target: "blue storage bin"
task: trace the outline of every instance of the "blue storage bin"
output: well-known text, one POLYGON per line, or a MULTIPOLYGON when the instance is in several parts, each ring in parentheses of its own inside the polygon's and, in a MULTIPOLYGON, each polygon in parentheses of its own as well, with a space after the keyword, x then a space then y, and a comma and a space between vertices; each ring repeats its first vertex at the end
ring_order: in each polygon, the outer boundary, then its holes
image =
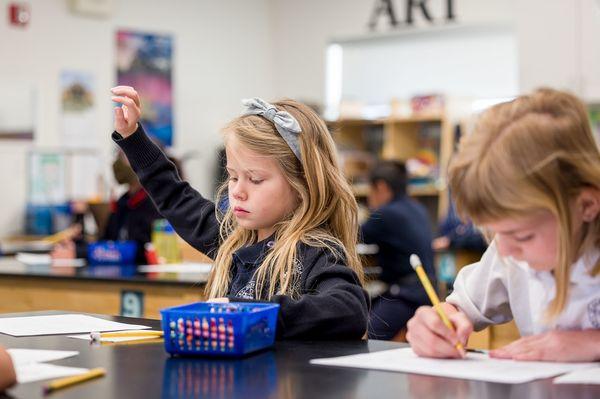
POLYGON ((137 243, 134 241, 99 241, 94 243, 88 244, 88 262, 92 265, 127 265, 134 264, 135 262, 137 250, 137 243))
POLYGON ((269 347, 274 344, 279 304, 263 303, 213 303, 199 302, 186 305, 168 308, 161 311, 165 348, 169 354, 222 356, 242 356, 269 347))
POLYGON ((27 204, 26 210, 25 231, 27 235, 49 235, 65 229, 71 224, 71 218, 72 220, 70 205, 68 204, 47 205, 31 204, 27 204))

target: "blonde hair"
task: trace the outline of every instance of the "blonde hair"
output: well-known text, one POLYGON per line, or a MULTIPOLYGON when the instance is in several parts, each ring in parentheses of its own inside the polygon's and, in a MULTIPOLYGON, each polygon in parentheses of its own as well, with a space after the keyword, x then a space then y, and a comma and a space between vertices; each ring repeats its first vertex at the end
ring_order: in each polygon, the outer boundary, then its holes
MULTIPOLYGON (((585 107, 574 95, 550 89, 540 89, 529 95, 521 96, 510 102, 495 106, 482 114, 476 124, 473 132, 461 140, 458 152, 453 158, 449 167, 449 184, 457 205, 457 210, 462 217, 467 217, 479 224, 506 218, 519 218, 540 210, 549 210, 558 221, 558 263, 554 270, 556 294, 547 311, 547 317, 554 318, 564 309, 568 296, 570 269, 572 263, 585 252, 600 245, 600 217, 584 225, 581 234, 576 236, 573 228, 572 201, 585 188, 600 189, 600 152, 591 130, 585 107)), ((594 276, 600 272, 600 260, 591 271, 594 276)))
MULTIPOLYGON (((302 242, 308 245, 325 248, 347 264, 357 275, 362 285, 364 274, 356 249, 358 233, 357 204, 349 186, 339 167, 334 142, 323 120, 307 106, 292 100, 284 100, 273 104, 278 108, 288 112, 297 119, 302 129, 299 138, 302 162, 298 160, 292 151, 276 130, 273 123, 260 116, 250 115, 238 117, 222 129, 226 143, 229 135, 233 135, 246 149, 271 157, 276 161, 288 182, 300 198, 298 206, 290 216, 275 225, 275 243, 255 273, 256 282, 255 295, 257 299, 268 298, 280 294, 299 297, 299 278, 295 265, 298 261, 297 244, 302 242)), ((224 215, 219 215, 221 244, 206 289, 209 298, 222 297, 227 294, 231 279, 232 256, 235 251, 257 241, 257 231, 244 229, 238 225, 230 208, 224 215)), ((224 183, 216 198, 222 198, 228 187, 224 183)))

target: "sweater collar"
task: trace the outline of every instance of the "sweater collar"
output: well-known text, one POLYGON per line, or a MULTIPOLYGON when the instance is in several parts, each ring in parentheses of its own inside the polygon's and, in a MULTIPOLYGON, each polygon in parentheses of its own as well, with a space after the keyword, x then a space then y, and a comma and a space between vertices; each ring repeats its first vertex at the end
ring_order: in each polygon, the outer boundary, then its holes
POLYGON ((261 241, 256 243, 239 249, 233 253, 234 258, 238 261, 243 264, 255 264, 262 260, 266 255, 269 250, 274 247, 275 241, 275 236, 274 234, 269 237, 261 241))

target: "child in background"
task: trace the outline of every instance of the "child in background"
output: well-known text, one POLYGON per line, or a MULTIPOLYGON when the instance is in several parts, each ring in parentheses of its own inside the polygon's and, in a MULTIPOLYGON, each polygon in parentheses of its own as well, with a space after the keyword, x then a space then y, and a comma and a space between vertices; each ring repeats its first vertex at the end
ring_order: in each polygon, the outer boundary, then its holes
POLYGON ((141 182, 161 212, 173 226, 179 235, 194 247, 216 260, 206 288, 207 297, 213 301, 271 301, 281 304, 276 335, 280 338, 326 339, 361 338, 366 332, 368 312, 368 297, 362 287, 363 271, 356 251, 357 231, 357 205, 349 187, 338 166, 334 144, 325 124, 313 110, 290 99, 272 105, 259 99, 245 100, 246 112, 228 124, 223 130, 227 159, 228 183, 221 189, 227 191, 228 206, 224 214, 215 209, 214 203, 204 198, 179 177, 173 165, 148 138, 138 121, 140 116, 140 98, 132 87, 120 86, 113 89, 113 100, 124 105, 115 109, 115 132, 112 137, 124 151, 141 182))
POLYGON ((379 248, 377 260, 382 271, 378 279, 387 285, 385 292, 373 298, 370 316, 368 337, 372 339, 391 340, 405 329, 407 321, 412 317, 419 306, 430 303, 423 287, 409 262, 410 254, 415 253, 422 259, 424 267, 431 280, 435 282, 435 272, 431 245, 432 239, 431 224, 427 210, 424 206, 407 195, 407 175, 404 163, 393 161, 382 161, 373 168, 369 175, 370 185, 368 204, 372 212, 368 220, 361 226, 362 240, 368 244, 376 244, 379 248))
POLYGON ((456 213, 456 208, 453 201, 449 201, 447 214, 439 224, 438 229, 440 236, 436 238, 432 241, 432 247, 434 251, 461 250, 476 251, 482 253, 487 249, 488 244, 481 232, 469 221, 464 221, 460 219, 456 213))
POLYGON ((0 392, 2 392, 16 383, 16 376, 11 357, 4 348, 0 347, 0 392))
MULTIPOLYGON (((162 217, 141 185, 123 153, 119 151, 112 165, 114 177, 117 183, 126 187, 127 191, 120 196, 117 201, 111 201, 111 211, 104 229, 99 235, 99 240, 122 241, 127 240, 134 241, 137 245, 135 264, 147 264, 143 246, 150 241, 153 223, 162 217)), ((83 204, 75 215, 76 225, 81 226, 80 230, 81 234, 71 240, 66 240, 56 245, 51 254, 54 259, 88 258, 88 242, 84 239, 83 228, 84 213, 88 211, 87 204, 83 204)))
POLYGON ((409 322, 407 338, 418 355, 432 357, 459 357, 463 355, 454 346, 459 341, 465 344, 473 329, 479 330, 489 325, 504 323, 514 319, 522 337, 508 346, 489 352, 492 357, 522 360, 571 361, 600 361, 600 152, 592 134, 584 105, 575 96, 559 91, 544 89, 496 106, 481 115, 474 132, 461 140, 460 147, 449 168, 449 183, 456 202, 458 212, 484 228, 493 240, 480 262, 462 269, 457 276, 453 292, 442 305, 455 326, 455 332, 445 327, 437 313, 430 307, 421 307, 409 322))
MULTIPOLYGON (((151 242, 151 236, 154 222, 163 218, 152 201, 142 187, 136 175, 124 154, 119 150, 112 165, 113 176, 117 184, 127 189, 116 201, 111 200, 110 209, 110 214, 103 228, 99 233, 98 239, 104 241, 134 241, 137 245, 135 264, 147 264, 144 248, 145 244, 151 242)), ((50 255, 55 259, 88 258, 88 243, 85 238, 85 217, 89 210, 88 203, 81 201, 75 201, 71 204, 74 217, 74 234, 56 245, 50 255)), ((170 161, 174 163, 180 176, 183 176, 181 162, 175 157, 167 156, 170 161)), ((162 150, 164 146, 157 140, 153 140, 162 150)))

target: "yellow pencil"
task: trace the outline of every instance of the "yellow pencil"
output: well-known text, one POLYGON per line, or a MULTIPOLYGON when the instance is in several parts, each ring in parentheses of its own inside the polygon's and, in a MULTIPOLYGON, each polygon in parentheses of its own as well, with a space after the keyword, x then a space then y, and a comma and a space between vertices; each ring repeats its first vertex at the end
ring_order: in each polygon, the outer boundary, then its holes
MULTIPOLYGON (((415 254, 410 255, 410 263, 413 268, 416 272, 421 282, 435 309, 445 325, 451 330, 454 331, 454 327, 443 310, 440 303, 439 299, 430 281, 425 272, 419 257, 415 254)), ((455 346, 459 351, 462 355, 464 352, 464 348, 461 342, 457 342, 455 346)))
POLYGON ((106 374, 106 370, 103 368, 94 368, 85 373, 79 375, 58 379, 54 380, 48 384, 44 386, 43 390, 46 394, 54 391, 60 389, 103 376, 106 374))
POLYGON ((132 340, 114 342, 108 341, 103 341, 99 343, 103 346, 124 345, 141 345, 150 344, 163 343, 164 341, 162 337, 159 337, 155 338, 151 338, 141 339, 143 338, 132 340))
POLYGON ((161 331, 120 331, 116 332, 112 332, 102 333, 94 332, 90 333, 90 338, 93 340, 99 340, 102 338, 108 338, 131 337, 162 337, 164 333, 161 331))
POLYGON ((79 227, 70 227, 66 229, 46 237, 41 240, 51 244, 56 244, 66 239, 71 239, 79 233, 80 229, 79 227))

